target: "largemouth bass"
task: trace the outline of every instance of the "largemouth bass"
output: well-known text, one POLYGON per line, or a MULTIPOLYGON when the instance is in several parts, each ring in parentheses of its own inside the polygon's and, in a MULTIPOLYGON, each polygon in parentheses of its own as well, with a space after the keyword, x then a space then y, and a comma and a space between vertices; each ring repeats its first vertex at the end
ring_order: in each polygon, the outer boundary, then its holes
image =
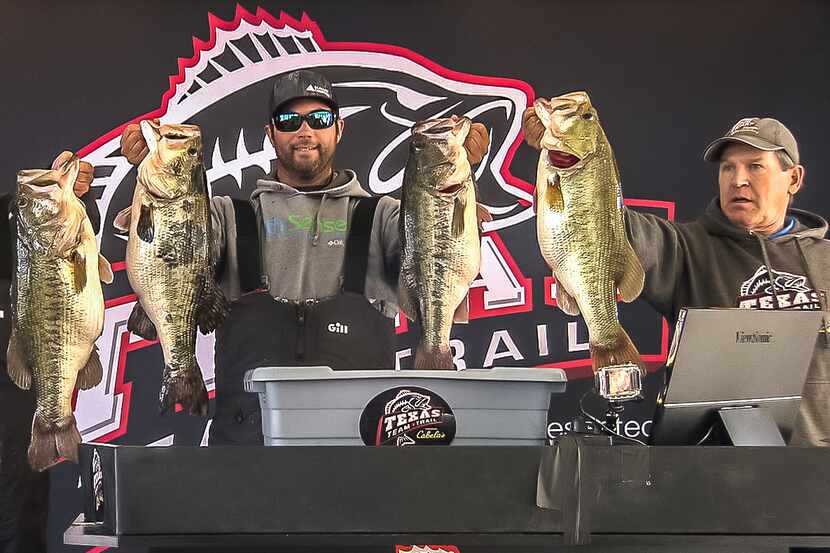
POLYGON ((81 440, 71 406, 74 389, 88 389, 101 382, 102 370, 95 342, 102 332, 104 316, 104 302, 101 281, 112 283, 112 271, 109 263, 100 255, 93 230, 82 203, 75 196, 73 186, 79 167, 79 158, 73 157, 56 170, 26 170, 18 172, 16 205, 13 209, 17 237, 11 293, 12 328, 7 353, 7 369, 12 381, 25 390, 34 386, 36 401, 28 459, 33 470, 41 471, 56 463, 62 457, 77 462, 77 447, 81 440))
POLYGON ((413 127, 409 157, 405 169, 402 190, 400 219, 401 263, 399 282, 400 306, 409 318, 420 322, 422 333, 415 357, 415 369, 453 369, 453 358, 449 344, 452 322, 468 322, 468 289, 478 273, 480 265, 480 247, 475 186, 466 152, 463 145, 471 125, 470 119, 454 117, 420 122, 413 127))
POLYGON ((574 92, 550 100, 536 99, 535 112, 546 128, 541 141, 541 153, 538 165, 536 189, 537 233, 541 253, 553 272, 556 283, 556 303, 566 314, 583 316, 589 331, 589 347, 594 373, 601 368, 630 362, 642 366, 640 354, 619 322, 616 304, 616 290, 623 301, 631 302, 641 293, 644 281, 644 270, 626 236, 622 214, 622 199, 619 173, 613 152, 586 92, 574 92))
POLYGON ((208 407, 207 391, 195 355, 197 325, 204 334, 212 331, 220 324, 227 312, 226 300, 214 281, 215 261, 211 255, 209 197, 202 161, 201 129, 191 125, 156 125, 142 120, 141 127, 150 152, 138 167, 138 176, 131 206, 121 211, 113 222, 117 229, 129 232, 126 260, 129 281, 138 298, 127 324, 130 331, 147 339, 159 339, 165 363, 159 397, 161 411, 165 412, 178 402, 192 414, 206 415, 208 407))

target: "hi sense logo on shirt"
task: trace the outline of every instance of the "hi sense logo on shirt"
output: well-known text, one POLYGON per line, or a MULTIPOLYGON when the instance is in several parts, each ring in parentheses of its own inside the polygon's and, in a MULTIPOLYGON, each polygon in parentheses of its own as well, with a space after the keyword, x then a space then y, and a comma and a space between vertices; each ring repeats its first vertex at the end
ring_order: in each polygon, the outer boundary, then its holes
POLYGON ((341 239, 345 236, 348 227, 347 220, 335 218, 331 219, 321 218, 318 224, 314 216, 308 215, 298 215, 292 214, 284 219, 274 217, 264 221, 265 232, 268 238, 273 239, 286 239, 298 236, 306 236, 314 234, 318 229, 321 235, 326 234, 332 234, 341 239))

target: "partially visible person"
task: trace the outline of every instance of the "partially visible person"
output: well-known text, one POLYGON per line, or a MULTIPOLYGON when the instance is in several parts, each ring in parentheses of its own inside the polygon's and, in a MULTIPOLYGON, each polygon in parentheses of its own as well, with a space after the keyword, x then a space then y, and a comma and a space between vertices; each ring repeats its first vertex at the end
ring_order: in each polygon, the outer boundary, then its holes
MULTIPOLYGON (((10 381, 6 369, 6 357, 10 328, 10 289, 13 267, 13 255, 16 245, 16 230, 10 220, 15 193, 0 195, 0 553, 37 553, 46 551, 49 490, 49 471, 35 473, 30 469, 27 459, 27 455, 35 406, 34 390, 22 390, 10 381)), ((83 201, 95 233, 100 230, 100 218, 94 195, 89 192, 93 177, 93 166, 83 160, 74 186, 75 194, 83 201)), ((54 170, 72 157, 71 152, 62 152, 51 165, 54 170)))
MULTIPOLYGON (((749 117, 737 121, 725 135, 709 144, 704 153, 704 160, 718 164, 718 196, 712 200, 699 218, 690 223, 678 223, 628 209, 624 210, 627 232, 647 274, 642 297, 673 324, 684 307, 736 307, 756 309, 795 309, 828 310, 826 293, 830 288, 830 242, 825 237, 829 224, 821 217, 808 211, 792 207, 793 199, 803 186, 805 174, 795 137, 781 122, 772 118, 749 117)), ((794 445, 830 446, 830 337, 827 333, 830 317, 825 315, 805 382, 799 414, 789 444, 794 445)), ((544 127, 530 107, 523 115, 523 128, 527 143, 538 150, 544 127)))

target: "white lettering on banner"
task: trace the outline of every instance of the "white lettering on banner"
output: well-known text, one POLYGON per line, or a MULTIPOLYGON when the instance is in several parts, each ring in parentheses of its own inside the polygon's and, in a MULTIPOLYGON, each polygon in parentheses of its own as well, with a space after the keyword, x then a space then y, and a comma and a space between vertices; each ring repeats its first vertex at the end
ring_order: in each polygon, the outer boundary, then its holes
POLYGON ((483 307, 484 311, 511 307, 524 306, 526 301, 526 290, 519 278, 512 270, 504 255, 492 237, 484 234, 481 239, 481 261, 480 276, 471 284, 471 288, 484 287, 483 300, 483 307))
MULTIPOLYGON (((628 420, 626 421, 618 420, 615 431, 619 434, 629 438, 635 438, 644 439, 649 437, 652 420, 639 421, 635 420, 628 420)), ((551 421, 547 427, 547 435, 549 439, 555 439, 572 430, 572 421, 563 422, 557 421, 551 421)))
POLYGON ((523 360, 524 358, 507 330, 499 330, 493 333, 482 367, 493 367, 493 362, 498 359, 509 357, 516 361, 523 360), (499 352, 498 350, 502 342, 507 349, 505 351, 499 352))
POLYGON ((585 343, 578 342, 578 322, 569 322, 567 327, 568 329, 567 333, 568 337, 568 352, 585 351, 589 350, 589 346, 588 342, 583 342, 585 343))
POLYGON ((547 335, 547 325, 541 324, 537 326, 537 332, 538 352, 539 356, 545 356, 549 355, 547 335))
POLYGON ((397 351, 395 355, 395 370, 401 370, 401 360, 412 356, 412 348, 407 348, 402 350, 397 351))
POLYGON ((461 340, 457 339, 450 340, 450 345, 453 352, 453 358, 454 366, 456 370, 463 370, 467 368, 467 366, 463 358, 465 353, 465 345, 461 340))

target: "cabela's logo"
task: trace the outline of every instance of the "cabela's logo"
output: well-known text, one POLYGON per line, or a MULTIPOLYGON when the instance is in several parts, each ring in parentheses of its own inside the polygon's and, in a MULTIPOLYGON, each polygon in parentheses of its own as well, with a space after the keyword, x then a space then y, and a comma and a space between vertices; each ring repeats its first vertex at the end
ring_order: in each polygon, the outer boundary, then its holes
POLYGON ((423 388, 413 387, 398 387, 383 392, 373 398, 364 409, 360 421, 360 431, 365 445, 390 445, 397 446, 449 444, 455 436, 455 418, 449 405, 436 393, 423 388))

